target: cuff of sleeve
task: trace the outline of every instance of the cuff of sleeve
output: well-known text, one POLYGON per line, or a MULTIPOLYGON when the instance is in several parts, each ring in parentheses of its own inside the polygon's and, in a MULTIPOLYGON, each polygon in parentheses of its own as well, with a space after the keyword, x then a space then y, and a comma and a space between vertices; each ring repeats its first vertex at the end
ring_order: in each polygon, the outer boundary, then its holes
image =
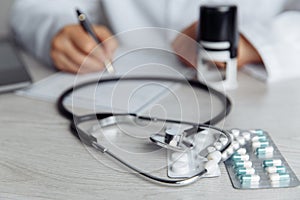
POLYGON ((253 25, 242 26, 240 27, 240 31, 243 35, 256 49, 260 55, 263 61, 267 75, 267 82, 272 82, 278 78, 280 67, 279 63, 276 61, 275 56, 272 51, 272 47, 269 45, 272 44, 270 33, 266 27, 264 27, 264 24, 251 24, 253 25))
POLYGON ((267 82, 275 82, 280 81, 285 79, 298 78, 300 77, 300 70, 297 65, 299 60, 300 50, 299 46, 300 38, 299 36, 300 30, 299 26, 295 26, 295 22, 297 22, 300 17, 299 12, 287 12, 277 16, 273 21, 267 24, 254 24, 245 26, 241 26, 241 32, 257 50, 262 58, 264 65, 268 75, 267 82))

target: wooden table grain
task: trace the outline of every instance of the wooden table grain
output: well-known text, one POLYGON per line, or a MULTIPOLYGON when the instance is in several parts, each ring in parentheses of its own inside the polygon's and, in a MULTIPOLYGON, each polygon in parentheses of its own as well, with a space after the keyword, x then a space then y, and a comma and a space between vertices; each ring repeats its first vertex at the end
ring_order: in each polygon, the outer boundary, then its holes
MULTIPOLYGON (((69 133, 69 122, 58 114, 54 104, 15 95, 10 93, 0 95, 0 199, 123 199, 239 199, 273 199, 300 199, 300 188, 252 190, 236 190, 232 186, 224 165, 221 163, 221 177, 202 179, 194 184, 184 187, 169 187, 156 184, 140 178, 133 174, 122 172, 106 166, 97 161, 88 151, 90 151, 69 133)), ((261 128, 268 131, 298 177, 300 177, 300 92, 299 88, 300 78, 270 85, 259 82, 246 75, 239 73, 239 88, 229 93, 233 103, 233 111, 224 122, 226 128, 238 127, 243 129, 252 128, 261 128)), ((55 71, 45 67, 28 56, 24 56, 26 62, 35 81, 45 77, 55 71)), ((101 157, 112 166, 118 165, 106 157, 101 157)))

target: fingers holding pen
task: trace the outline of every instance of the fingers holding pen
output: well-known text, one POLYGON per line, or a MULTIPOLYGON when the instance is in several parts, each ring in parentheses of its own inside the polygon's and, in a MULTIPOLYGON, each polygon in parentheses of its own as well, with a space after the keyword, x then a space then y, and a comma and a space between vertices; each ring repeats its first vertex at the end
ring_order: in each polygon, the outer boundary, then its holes
POLYGON ((108 72, 110 73, 114 73, 114 70, 111 64, 112 59, 115 51, 118 46, 117 40, 113 36, 112 34, 106 27, 102 26, 93 26, 94 34, 100 41, 102 41, 100 45, 99 45, 90 53, 90 57, 94 57, 95 59, 99 59, 100 61, 104 63, 104 67, 107 68, 108 72))
POLYGON ((51 56, 57 69, 61 70, 62 71, 73 73, 77 73, 79 69, 80 68, 63 54, 56 51, 52 51, 51 54, 51 56))
POLYGON ((114 52, 118 46, 117 40, 115 39, 109 29, 104 26, 98 25, 92 27, 100 41, 102 41, 101 44, 97 44, 91 36, 83 30, 81 26, 77 25, 79 30, 75 33, 71 34, 71 38, 75 46, 79 49, 85 54, 90 54, 101 61, 102 62, 107 59, 111 60, 114 52))
POLYGON ((94 29, 97 36, 102 42, 103 40, 102 45, 103 47, 108 59, 112 59, 113 55, 113 54, 117 48, 118 47, 118 43, 116 39, 109 30, 104 26, 94 26, 94 29))
POLYGON ((105 69, 104 61, 112 58, 113 53, 117 47, 117 42, 112 37, 110 33, 106 27, 100 26, 95 26, 95 30, 97 30, 97 35, 101 41, 105 41, 102 39, 110 40, 100 45, 95 42, 92 37, 85 32, 80 25, 70 25, 65 27, 56 35, 52 41, 51 52, 51 56, 57 68, 61 70, 66 71, 73 73, 84 73, 93 72, 105 69), (79 72, 80 66, 81 68, 79 72))
POLYGON ((57 68, 63 71, 74 73, 78 73, 81 66, 82 66, 81 72, 85 71, 90 72, 90 68, 94 69, 96 65, 98 70, 103 68, 102 66, 103 64, 95 59, 87 56, 88 54, 79 49, 74 45, 74 41, 72 40, 73 34, 82 38, 83 42, 90 39, 85 36, 84 32, 80 33, 81 32, 76 31, 77 27, 73 26, 67 26, 58 33, 56 37, 52 40, 51 56, 57 68))

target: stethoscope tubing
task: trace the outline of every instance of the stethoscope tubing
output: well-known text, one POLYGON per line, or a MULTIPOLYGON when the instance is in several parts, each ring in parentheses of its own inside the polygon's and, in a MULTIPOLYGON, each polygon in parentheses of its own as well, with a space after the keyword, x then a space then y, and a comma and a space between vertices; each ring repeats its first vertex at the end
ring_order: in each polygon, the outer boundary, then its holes
MULTIPOLYGON (((111 78, 107 78, 98 80, 89 81, 75 86, 68 89, 58 98, 57 103, 57 108, 60 114, 71 121, 71 130, 74 136, 75 136, 81 141, 93 147, 97 150, 108 155, 143 177, 161 184, 176 186, 181 186, 190 184, 194 182, 200 178, 207 172, 205 169, 200 172, 194 176, 182 179, 166 179, 158 177, 142 171, 117 156, 94 140, 83 132, 77 125, 86 121, 97 119, 98 120, 102 120, 108 117, 119 115, 122 116, 131 116, 147 120, 152 120, 152 118, 142 116, 138 116, 134 113, 98 113, 81 116, 78 116, 68 110, 64 104, 64 99, 68 96, 73 92, 79 89, 95 84, 101 84, 110 82, 125 81, 159 81, 179 83, 188 85, 188 84, 194 88, 201 89, 210 93, 216 96, 222 103, 224 105, 222 111, 212 118, 208 120, 202 124, 197 124, 190 122, 183 122, 187 124, 193 125, 200 128, 202 126, 206 127, 210 127, 215 124, 219 122, 223 119, 229 114, 232 105, 230 99, 224 94, 210 87, 205 84, 198 81, 192 80, 187 80, 174 78, 164 77, 127 77, 123 78, 119 77, 115 77, 111 78)), ((158 120, 163 120, 170 123, 183 123, 182 121, 167 119, 155 119, 158 120)), ((218 130, 222 132, 226 135, 229 140, 231 139, 228 132, 214 127, 213 128, 218 130)), ((228 142, 226 147, 222 148, 225 149, 229 146, 230 142, 228 142)))

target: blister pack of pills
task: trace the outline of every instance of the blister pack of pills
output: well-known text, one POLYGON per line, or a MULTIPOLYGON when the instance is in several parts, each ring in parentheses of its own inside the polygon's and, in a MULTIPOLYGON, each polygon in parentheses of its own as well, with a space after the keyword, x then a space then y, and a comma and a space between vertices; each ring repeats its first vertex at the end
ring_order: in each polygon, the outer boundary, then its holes
POLYGON ((233 152, 229 147, 224 153, 223 157, 230 157, 224 162, 234 188, 239 189, 251 189, 268 188, 291 187, 299 186, 300 182, 292 170, 267 132, 259 129, 255 130, 246 130, 232 129, 231 131, 233 140, 232 146, 233 152), (233 145, 237 145, 234 149, 233 145))
MULTIPOLYGON (((215 151, 223 147, 223 145, 227 144, 227 138, 223 136, 216 132, 211 132, 207 130, 204 130, 188 138, 196 147, 184 152, 181 152, 170 150, 167 151, 168 175, 168 177, 173 178, 185 178, 193 176, 204 170, 205 164, 208 160, 206 156, 210 153, 215 151)), ((211 172, 203 174, 203 177, 216 177, 222 175, 218 166, 211 172)))

